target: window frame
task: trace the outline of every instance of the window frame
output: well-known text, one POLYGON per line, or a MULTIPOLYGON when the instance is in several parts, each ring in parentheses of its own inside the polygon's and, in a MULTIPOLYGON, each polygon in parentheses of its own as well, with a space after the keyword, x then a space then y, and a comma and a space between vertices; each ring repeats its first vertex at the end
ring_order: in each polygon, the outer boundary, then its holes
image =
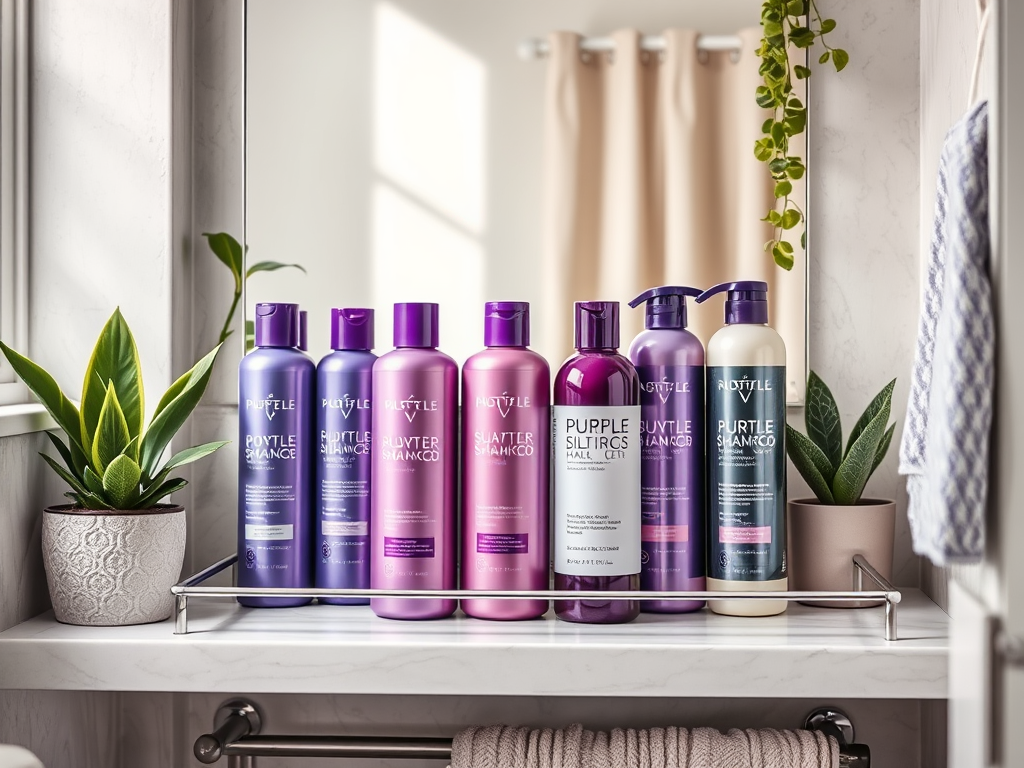
MULTIPOLYGON (((29 39, 29 0, 0 0, 0 339, 21 352, 28 352, 28 249, 29 87, 28 49, 29 39)), ((32 401, 26 386, 19 381, 4 357, 0 356, 0 413, 8 406, 28 404, 32 401)))

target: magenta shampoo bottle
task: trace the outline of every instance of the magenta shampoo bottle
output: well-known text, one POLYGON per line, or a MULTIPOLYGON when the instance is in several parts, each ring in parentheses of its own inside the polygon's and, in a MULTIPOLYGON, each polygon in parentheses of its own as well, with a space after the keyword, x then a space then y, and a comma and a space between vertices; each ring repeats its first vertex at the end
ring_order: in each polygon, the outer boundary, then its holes
MULTIPOLYGON (((315 573, 315 585, 320 588, 367 589, 370 585, 370 519, 372 367, 377 358, 371 351, 374 344, 374 311, 370 309, 336 309, 331 310, 331 346, 334 351, 322 359, 317 368, 317 437, 315 573)), ((318 602, 337 605, 368 604, 368 598, 321 598, 318 602)))
MULTIPOLYGON (((666 286, 648 290, 629 303, 633 308, 646 303, 645 329, 635 337, 628 354, 640 378, 641 424, 641 591, 705 591, 704 433, 704 349, 699 339, 687 330, 685 296, 697 297, 701 292, 695 288, 666 286)), ((704 606, 704 601, 642 601, 642 612, 680 613, 698 610, 704 606)))
MULTIPOLYGON (((617 351, 619 343, 619 306, 617 302, 576 302, 575 307, 575 346, 579 352, 564 363, 555 378, 553 418, 554 542, 555 590, 639 590, 641 561, 640 479, 641 475, 639 378, 632 364, 617 351)), ((639 613, 639 601, 578 600, 554 602, 558 619, 584 623, 621 623, 633 620, 639 613)))
MULTIPOLYGON (((242 358, 239 367, 239 424, 238 549, 237 584, 242 587, 277 588, 308 588, 313 585, 312 552, 312 443, 314 387, 314 363, 296 348, 298 341, 298 309, 296 304, 257 304, 255 316, 255 350, 242 358)), ((237 602, 250 607, 286 607, 308 604, 311 599, 298 597, 268 598, 239 598, 237 602)))
MULTIPOLYGON (((550 367, 540 355, 528 349, 530 328, 529 303, 517 302, 492 302, 485 305, 484 343, 487 348, 467 359, 462 371, 463 498, 462 511, 462 588, 482 590, 547 590, 549 575, 548 519, 550 447, 550 367)), ((481 619, 516 620, 537 618, 547 612, 547 601, 463 600, 463 612, 481 619)))
MULTIPOLYGON (((373 366, 372 398, 371 557, 371 587, 375 589, 455 589, 456 583, 456 482, 458 454, 457 419, 458 365, 438 349, 438 304, 426 303, 401 303, 394 306, 394 341, 396 349, 380 357, 373 366)), ((448 617, 456 610, 456 600, 430 599, 372 598, 371 607, 378 616, 397 619, 432 619, 448 617)))

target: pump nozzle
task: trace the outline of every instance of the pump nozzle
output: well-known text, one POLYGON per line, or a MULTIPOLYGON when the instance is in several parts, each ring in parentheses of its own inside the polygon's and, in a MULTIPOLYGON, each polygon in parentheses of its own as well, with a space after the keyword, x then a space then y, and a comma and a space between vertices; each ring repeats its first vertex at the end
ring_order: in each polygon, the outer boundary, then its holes
POLYGON ((712 296, 723 292, 728 291, 727 299, 725 305, 725 324, 765 324, 768 320, 767 298, 768 286, 764 281, 737 281, 718 284, 705 291, 696 298, 697 303, 702 303, 712 296))
POLYGON ((647 290, 628 303, 633 309, 646 301, 645 328, 650 329, 674 329, 685 328, 687 324, 685 296, 697 297, 701 295, 700 289, 683 286, 662 286, 647 290))

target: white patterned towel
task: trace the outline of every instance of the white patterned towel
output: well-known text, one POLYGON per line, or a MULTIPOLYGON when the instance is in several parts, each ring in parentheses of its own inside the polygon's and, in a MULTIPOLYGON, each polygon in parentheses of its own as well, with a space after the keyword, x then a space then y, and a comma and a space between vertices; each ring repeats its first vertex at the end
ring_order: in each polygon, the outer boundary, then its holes
POLYGON ((988 104, 982 101, 948 131, 939 167, 935 218, 910 396, 900 452, 899 473, 908 476, 909 515, 915 553, 928 556, 935 565, 980 561, 984 553, 986 507, 995 338, 989 268, 987 128, 988 104))

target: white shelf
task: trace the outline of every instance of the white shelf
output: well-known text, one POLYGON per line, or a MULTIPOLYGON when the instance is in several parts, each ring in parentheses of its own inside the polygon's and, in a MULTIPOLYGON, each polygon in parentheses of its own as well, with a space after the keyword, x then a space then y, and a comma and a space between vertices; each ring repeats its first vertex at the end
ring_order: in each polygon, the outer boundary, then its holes
POLYGON ((899 608, 899 641, 883 640, 883 609, 827 609, 791 604, 786 614, 768 618, 737 618, 701 613, 678 616, 644 615, 627 625, 574 625, 546 618, 530 622, 496 623, 458 617, 440 621, 402 622, 376 618, 368 607, 312 606, 288 609, 245 609, 230 601, 189 601, 189 635, 174 635, 172 622, 121 628, 86 628, 61 625, 47 613, 0 634, 0 689, 19 689, 287 693, 692 697, 849 698, 943 699, 947 697, 948 617, 919 590, 907 589, 899 608))

